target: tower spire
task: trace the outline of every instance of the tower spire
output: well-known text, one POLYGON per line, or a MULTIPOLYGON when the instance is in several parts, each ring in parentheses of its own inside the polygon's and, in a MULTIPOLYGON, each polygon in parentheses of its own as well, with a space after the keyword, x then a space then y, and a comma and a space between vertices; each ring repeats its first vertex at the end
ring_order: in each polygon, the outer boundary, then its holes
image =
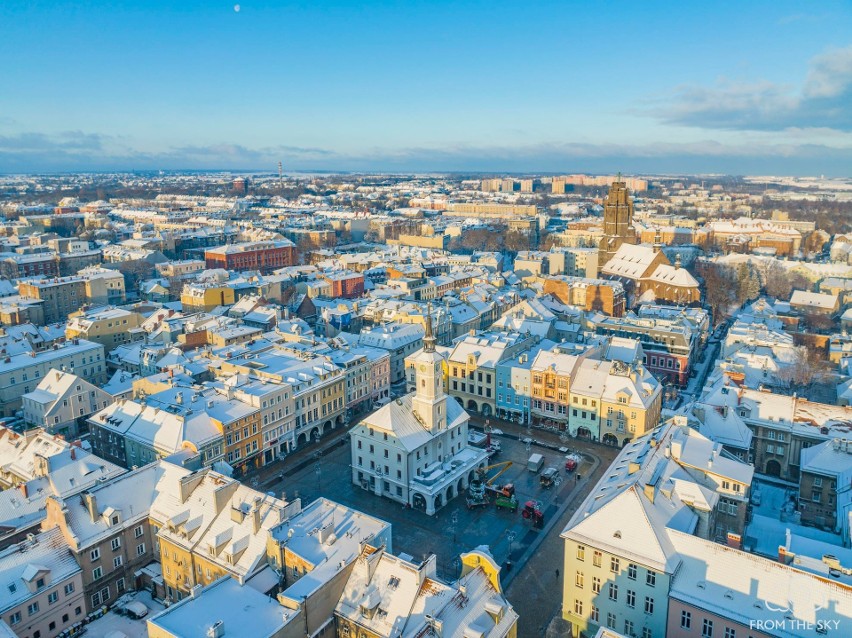
POLYGON ((433 335, 432 328, 431 303, 427 303, 427 315, 425 323, 424 348, 424 352, 435 352, 435 339, 433 335))

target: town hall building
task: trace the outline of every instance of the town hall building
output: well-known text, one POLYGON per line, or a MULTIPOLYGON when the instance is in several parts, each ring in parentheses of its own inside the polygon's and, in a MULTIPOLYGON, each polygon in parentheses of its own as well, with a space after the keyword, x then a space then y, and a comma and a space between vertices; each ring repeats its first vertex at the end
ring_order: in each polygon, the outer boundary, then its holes
POLYGON ((464 492, 475 477, 476 470, 487 464, 487 451, 468 446, 468 415, 455 399, 448 396, 444 390, 441 355, 435 351, 431 320, 427 320, 423 350, 411 359, 415 368, 416 390, 380 408, 351 430, 352 479, 353 483, 376 494, 422 510, 431 516, 454 497, 464 492))

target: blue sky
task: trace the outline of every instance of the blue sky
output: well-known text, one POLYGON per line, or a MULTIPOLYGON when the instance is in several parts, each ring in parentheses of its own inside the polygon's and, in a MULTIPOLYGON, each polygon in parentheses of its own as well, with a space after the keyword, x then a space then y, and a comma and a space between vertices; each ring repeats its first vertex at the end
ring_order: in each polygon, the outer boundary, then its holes
POLYGON ((195 168, 274 169, 280 159, 291 169, 388 170, 707 172, 851 175, 852 168, 852 3, 750 2, 725 3, 583 2, 277 2, 253 0, 229 1, 66 2, 61 0, 3 0, 0 9, 0 172, 102 169, 195 168))

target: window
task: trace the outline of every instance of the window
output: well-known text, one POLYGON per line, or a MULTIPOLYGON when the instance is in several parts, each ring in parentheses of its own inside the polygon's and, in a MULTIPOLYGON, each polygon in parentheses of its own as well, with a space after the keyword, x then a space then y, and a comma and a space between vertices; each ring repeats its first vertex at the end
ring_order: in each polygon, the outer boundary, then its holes
POLYGON ((9 616, 9 624, 11 625, 15 625, 21 622, 21 614, 19 611, 14 613, 9 616))
POLYGON ((119 555, 113 558, 114 569, 115 568, 119 568, 122 564, 122 557, 123 556, 119 555))
POLYGON ((593 577, 592 588, 593 593, 597 593, 596 594, 600 593, 601 589, 601 583, 600 578, 596 577, 593 577))
POLYGON ((36 602, 30 603, 27 608, 28 613, 29 617, 35 614, 39 611, 39 605, 37 601, 36 602))
POLYGON ((642 631, 642 638, 652 638, 652 632, 650 628, 646 627, 644 627, 642 631))
POLYGON ((583 588, 584 584, 584 576, 583 572, 582 572, 577 571, 575 577, 575 586, 578 588, 583 588))
POLYGON ((656 583, 656 572, 650 570, 647 572, 646 579, 646 585, 651 586, 649 587, 654 587, 656 583))
POLYGON ((636 580, 637 574, 637 567, 635 564, 631 563, 628 566, 628 578, 632 580, 636 580))
POLYGON ((647 596, 645 598, 645 605, 644 609, 646 614, 653 614, 654 610, 654 598, 647 596))
POLYGON ((137 526, 134 530, 134 534, 135 538, 140 538, 143 534, 143 528, 140 524, 140 526, 137 526))
POLYGON ((725 630, 725 638, 736 638, 736 633, 735 629, 730 627, 726 627, 725 630))
POLYGON ((102 569, 101 567, 97 567, 93 570, 92 574, 93 576, 93 580, 97 580, 101 578, 102 576, 102 569))
POLYGON ((609 591, 608 595, 610 600, 617 601, 618 597, 618 585, 613 583, 609 583, 609 591))
POLYGON ((120 537, 117 537, 111 540, 111 547, 114 552, 120 548, 121 541, 120 537))
POLYGON ((590 616, 592 621, 597 622, 595 623, 599 622, 599 608, 592 604, 591 609, 591 614, 590 616))
POLYGON ((626 602, 627 606, 631 608, 635 608, 635 591, 628 589, 626 593, 626 602))
POLYGON ((44 578, 38 578, 36 581, 36 586, 39 590, 45 586, 44 578))
POLYGON ((593 565, 596 567, 601 567, 602 558, 602 554, 599 550, 595 550, 593 556, 593 565))
POLYGON ((575 599, 574 610, 575 615, 580 616, 584 615, 583 614, 583 604, 581 600, 577 599, 575 599))
POLYGON ((615 629, 616 623, 616 616, 614 613, 610 612, 607 615, 607 627, 613 629, 615 629))
POLYGON ((136 550, 136 554, 137 556, 141 556, 145 554, 145 545, 145 543, 138 544, 136 550))
POLYGON ((73 583, 69 583, 65 585, 64 590, 65 595, 69 595, 74 592, 74 585, 73 583))
POLYGON ((90 556, 91 561, 95 561, 99 559, 100 557, 100 552, 99 548, 96 548, 92 550, 91 549, 90 556))
POLYGON ((691 612, 685 610, 681 612, 681 620, 680 627, 686 629, 691 629, 691 612))
POLYGON ((618 573, 620 566, 620 561, 617 557, 612 557, 611 560, 611 565, 610 570, 614 573, 618 573))
POLYGON ((585 547, 582 545, 578 545, 577 548, 577 560, 582 561, 584 561, 585 551, 585 547))
POLYGON ((48 596, 48 603, 52 605, 53 604, 58 601, 58 591, 52 591, 48 596))
POLYGON ((118 593, 122 593, 125 589, 125 578, 121 578, 116 581, 117 594, 118 593))
POLYGON ((635 636, 634 629, 634 623, 630 620, 624 620, 624 636, 635 636))
POLYGON ((702 632, 701 634, 702 638, 712 638, 713 634, 713 621, 708 618, 703 619, 702 632))

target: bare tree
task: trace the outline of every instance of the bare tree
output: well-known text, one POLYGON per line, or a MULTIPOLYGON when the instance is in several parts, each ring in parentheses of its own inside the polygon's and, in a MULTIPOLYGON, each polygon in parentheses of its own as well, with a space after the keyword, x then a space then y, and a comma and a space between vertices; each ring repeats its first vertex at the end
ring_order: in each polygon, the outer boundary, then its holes
POLYGON ((789 300, 793 289, 791 281, 787 271, 779 262, 772 260, 764 271, 764 290, 768 296, 784 300, 789 300))
POLYGON ((711 311, 713 319, 714 326, 718 325, 729 316, 731 305, 735 297, 734 293, 737 288, 737 282, 730 270, 712 262, 702 261, 696 263, 696 274, 703 279, 705 300, 711 311))
POLYGON ((828 365, 822 360, 817 352, 805 346, 800 346, 796 348, 793 360, 790 364, 779 369, 777 376, 781 386, 792 392, 801 393, 805 391, 815 382, 819 381, 828 371, 828 365))

